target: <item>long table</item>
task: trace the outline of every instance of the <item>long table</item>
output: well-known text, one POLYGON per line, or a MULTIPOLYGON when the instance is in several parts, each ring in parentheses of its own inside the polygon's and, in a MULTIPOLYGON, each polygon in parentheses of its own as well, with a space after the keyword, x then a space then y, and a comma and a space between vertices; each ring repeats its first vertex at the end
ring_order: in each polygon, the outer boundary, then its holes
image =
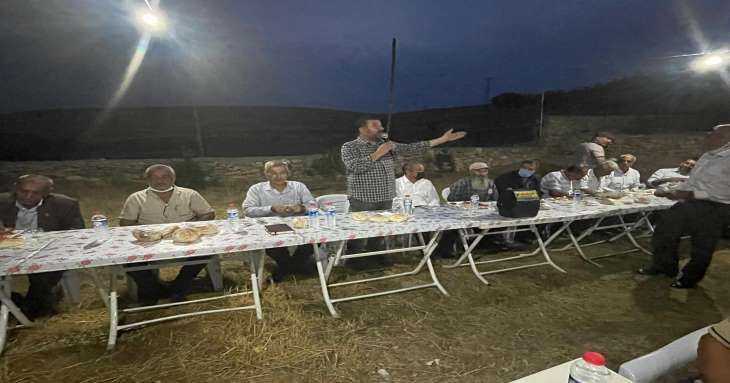
MULTIPOLYGON (((198 243, 179 245, 166 240, 148 245, 136 242, 131 233, 132 227, 117 227, 109 229, 109 238, 99 246, 83 249, 96 239, 93 229, 45 233, 34 247, 0 251, 0 353, 4 345, 9 316, 13 316, 25 327, 33 324, 10 299, 13 276, 51 271, 107 268, 111 268, 107 303, 110 319, 109 349, 114 346, 119 331, 160 321, 178 318, 179 315, 123 325, 119 325, 119 314, 210 300, 214 298, 119 310, 117 302, 116 276, 142 263, 169 262, 195 262, 203 256, 241 256, 250 266, 251 291, 234 295, 251 294, 255 304, 186 314, 193 315, 236 310, 254 310, 259 320, 263 314, 259 292, 264 259, 262 249, 313 244, 319 280, 324 302, 331 314, 338 317, 335 303, 434 287, 444 295, 449 295, 438 279, 430 257, 444 230, 482 230, 455 264, 462 264, 466 259, 476 275, 480 278, 472 252, 479 240, 490 233, 525 228, 537 234, 536 225, 548 223, 562 223, 561 229, 543 243, 538 234, 538 252, 542 253, 546 263, 563 272, 550 258, 547 247, 558 234, 569 229, 569 224, 577 220, 661 210, 671 206, 672 202, 661 198, 652 197, 650 203, 628 206, 593 204, 588 202, 578 207, 554 201, 534 218, 514 219, 500 217, 493 206, 476 210, 466 210, 457 206, 444 206, 417 210, 406 223, 379 223, 356 221, 349 215, 338 215, 336 228, 323 227, 302 229, 274 236, 266 233, 264 224, 289 223, 289 219, 279 218, 247 219, 241 220, 241 229, 237 233, 226 232, 225 221, 210 221, 219 226, 220 234, 213 236, 204 236, 198 243), (342 260, 400 252, 420 250, 421 254, 412 270, 397 274, 336 283, 329 281, 333 268, 342 266, 342 260), (359 283, 366 283, 395 278, 411 278, 421 273, 426 268, 432 281, 363 295, 332 297, 331 289, 359 283), (345 253, 345 245, 348 240, 399 235, 416 236, 419 244, 404 248, 354 254, 345 253), (421 236, 425 232, 433 233, 427 243, 421 236), (329 250, 326 244, 334 244, 335 251, 329 250)), ((167 225, 149 225, 150 229, 159 229, 167 225)))

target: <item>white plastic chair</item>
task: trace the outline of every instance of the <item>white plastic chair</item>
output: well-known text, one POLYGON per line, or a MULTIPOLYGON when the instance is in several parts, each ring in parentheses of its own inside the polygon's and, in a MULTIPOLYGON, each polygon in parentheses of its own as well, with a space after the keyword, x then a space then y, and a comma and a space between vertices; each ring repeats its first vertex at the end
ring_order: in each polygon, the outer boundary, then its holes
POLYGON ((345 214, 349 212, 350 203, 347 194, 330 194, 328 195, 323 195, 316 198, 316 200, 320 209, 323 210, 324 206, 330 203, 334 205, 337 213, 345 214))
POLYGON ((441 192, 441 197, 442 197, 444 201, 448 201, 448 197, 450 193, 450 187, 445 187, 441 192))
POLYGON ((667 374, 676 368, 680 368, 697 359, 697 349, 700 337, 708 332, 709 326, 697 330, 678 339, 652 352, 621 364, 618 373, 635 383, 649 383, 667 374))

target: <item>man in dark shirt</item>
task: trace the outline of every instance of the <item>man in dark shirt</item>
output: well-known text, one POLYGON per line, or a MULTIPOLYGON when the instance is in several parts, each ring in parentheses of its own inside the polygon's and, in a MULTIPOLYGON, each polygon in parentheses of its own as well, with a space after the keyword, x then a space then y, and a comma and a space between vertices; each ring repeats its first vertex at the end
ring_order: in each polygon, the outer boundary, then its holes
MULTIPOLYGON (((33 230, 54 231, 78 229, 84 228, 84 221, 77 201, 65 195, 52 193, 53 187, 53 179, 40 175, 23 175, 16 180, 13 193, 0 194, 0 232, 12 228, 19 230, 33 230)), ((63 276, 62 271, 28 274, 30 284, 26 297, 13 293, 13 300, 20 306, 22 311, 31 319, 54 314, 56 302, 51 290, 56 286, 63 276)))
POLYGON ((531 189, 536 191, 540 195, 541 193, 540 188, 541 178, 537 175, 535 173, 539 167, 539 162, 536 160, 524 160, 521 164, 519 170, 510 171, 499 176, 494 181, 498 191, 498 194, 503 194, 507 189, 511 189, 515 190, 520 189, 531 189))

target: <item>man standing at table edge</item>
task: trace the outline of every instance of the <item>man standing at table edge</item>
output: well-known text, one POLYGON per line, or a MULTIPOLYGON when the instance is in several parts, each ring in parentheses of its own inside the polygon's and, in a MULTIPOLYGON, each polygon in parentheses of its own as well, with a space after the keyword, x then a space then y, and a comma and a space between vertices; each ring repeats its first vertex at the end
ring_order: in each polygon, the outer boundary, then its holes
POLYGON ((706 136, 706 143, 709 151, 702 155, 687 180, 672 191, 657 190, 656 195, 678 201, 669 209, 663 212, 659 221, 652 241, 654 249, 651 264, 638 270, 642 275, 665 275, 676 279, 670 286, 676 288, 692 288, 703 279, 723 230, 730 222, 730 123, 713 127, 706 136), (681 236, 686 234, 691 235, 691 249, 690 260, 679 273, 678 267, 678 247, 681 236))
MULTIPOLYGON (((403 156, 415 156, 423 154, 429 148, 460 139, 465 136, 467 132, 454 132, 452 128, 438 138, 406 144, 389 141, 383 138, 384 129, 380 120, 374 117, 362 117, 356 121, 355 126, 358 130, 359 134, 355 140, 344 143, 341 149, 341 157, 346 169, 347 179, 347 192, 350 203, 350 211, 389 210, 392 206, 392 201, 395 196, 395 164, 398 157, 403 156)), ((367 247, 363 241, 350 241, 350 251, 354 253, 362 251, 366 246, 368 250, 378 250, 381 240, 374 238, 367 240, 367 247)), ((365 260, 365 257, 357 260, 365 260)), ((360 262, 350 262, 355 264, 360 262)))
MULTIPOLYGON (((126 200, 119 217, 120 226, 142 225, 212 220, 215 218, 215 213, 211 206, 197 191, 175 185, 176 174, 173 168, 167 165, 159 164, 153 164, 146 169, 144 175, 149 188, 131 194, 126 200)), ((162 295, 169 292, 170 299, 174 302, 184 301, 186 293, 195 277, 207 265, 203 264, 184 265, 175 279, 167 290, 160 282, 157 275, 150 270, 140 270, 127 273, 135 280, 139 288, 139 300, 142 305, 154 305, 162 295)))
MULTIPOLYGON (((8 193, 0 194, 0 230, 4 231, 4 227, 13 227, 17 230, 28 230, 41 229, 45 231, 55 231, 79 229, 84 229, 84 222, 77 200, 61 194, 52 193, 53 187, 53 179, 40 175, 25 175, 18 178, 15 183, 15 190, 12 194, 8 193)), ((52 291, 61 279, 64 271, 54 271, 28 275, 30 284, 27 294, 23 297, 17 293, 13 293, 13 300, 30 319, 56 314, 56 301, 52 291)))

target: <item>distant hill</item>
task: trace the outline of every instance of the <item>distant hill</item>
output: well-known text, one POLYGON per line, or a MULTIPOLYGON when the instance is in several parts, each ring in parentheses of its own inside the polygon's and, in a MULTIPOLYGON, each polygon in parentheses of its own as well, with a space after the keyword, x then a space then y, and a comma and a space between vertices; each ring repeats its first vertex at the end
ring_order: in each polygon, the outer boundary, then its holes
MULTIPOLYGON (((230 157, 276 155, 311 154, 334 149, 357 136, 354 122, 362 113, 324 109, 280 107, 167 107, 163 108, 129 108, 114 110, 101 124, 97 122, 102 112, 98 109, 69 109, 0 114, 0 160, 54 160, 100 158, 161 158, 199 155, 196 122, 199 128, 205 155, 211 157, 230 157)), ((534 139, 539 113, 537 104, 516 108, 499 108, 484 105, 394 114, 391 135, 392 139, 404 142, 433 138, 452 128, 469 132, 467 139, 457 143, 463 146, 497 146, 527 142, 534 139)))

